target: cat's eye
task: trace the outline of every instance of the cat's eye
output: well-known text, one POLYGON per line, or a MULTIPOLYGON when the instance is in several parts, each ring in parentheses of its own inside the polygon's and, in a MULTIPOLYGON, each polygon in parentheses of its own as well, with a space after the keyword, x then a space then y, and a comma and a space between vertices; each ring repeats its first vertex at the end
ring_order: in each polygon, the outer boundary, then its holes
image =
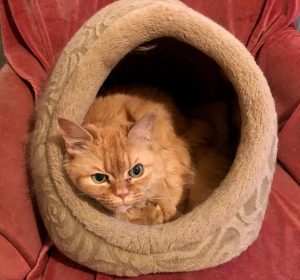
POLYGON ((140 177, 143 173, 144 172, 144 168, 142 164, 137 164, 131 169, 130 169, 128 173, 129 175, 130 176, 134 178, 140 177))
POLYGON ((99 184, 100 184, 104 183, 108 181, 108 176, 105 174, 99 173, 98 173, 91 175, 92 180, 96 183, 99 184))

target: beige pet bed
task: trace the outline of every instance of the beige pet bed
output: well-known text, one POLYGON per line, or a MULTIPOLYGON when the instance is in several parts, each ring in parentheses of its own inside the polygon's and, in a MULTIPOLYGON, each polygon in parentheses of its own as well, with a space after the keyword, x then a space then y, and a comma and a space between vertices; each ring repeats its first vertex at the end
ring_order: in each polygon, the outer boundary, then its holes
POLYGON ((113 3, 97 13, 85 23, 68 44, 61 55, 36 110, 36 123, 30 145, 30 163, 39 209, 48 232, 57 247, 66 255, 78 263, 97 271, 122 276, 133 276, 142 274, 162 272, 191 271, 215 266, 226 262, 239 255, 257 238, 265 212, 276 158, 277 130, 274 104, 265 78, 244 46, 225 30, 207 18, 187 7, 178 1, 164 0, 121 0, 113 3), (233 86, 238 97, 242 121, 240 140, 232 167, 219 187, 205 202, 189 213, 172 222, 161 225, 149 226, 141 226, 118 221, 102 212, 91 202, 77 195, 65 176, 62 167, 62 145, 58 132, 57 117, 64 117, 80 123, 105 80, 113 69, 124 56, 141 44, 162 37, 171 37, 192 46, 199 52, 203 53, 216 62, 224 72, 233 86))

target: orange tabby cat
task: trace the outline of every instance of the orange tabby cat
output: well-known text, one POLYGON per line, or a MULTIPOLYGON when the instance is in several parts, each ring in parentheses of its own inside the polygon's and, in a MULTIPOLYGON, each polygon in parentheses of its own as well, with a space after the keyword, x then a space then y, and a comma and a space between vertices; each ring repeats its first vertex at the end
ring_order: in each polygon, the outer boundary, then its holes
POLYGON ((157 224, 172 220, 182 212, 186 196, 187 188, 190 193, 187 204, 189 211, 205 200, 218 185, 226 173, 228 164, 226 160, 209 144, 213 137, 211 129, 207 124, 198 120, 186 122, 177 109, 171 99, 161 92, 152 88, 130 88, 123 92, 112 92, 95 100, 85 117, 82 127, 66 119, 59 119, 60 130, 65 142, 67 151, 65 159, 64 167, 69 177, 74 184, 82 193, 94 197, 102 205, 113 212, 116 218, 140 224, 157 224))
POLYGON ((66 155, 64 167, 69 177, 76 187, 83 193, 93 197, 105 207, 113 212, 116 217, 138 223, 146 223, 150 224, 165 222, 175 218, 179 211, 179 205, 183 201, 186 187, 191 184, 193 173, 188 147, 183 138, 184 128, 183 120, 171 100, 161 92, 148 88, 127 89, 125 94, 118 92, 103 96, 95 100, 85 117, 83 124, 80 126, 68 120, 59 119, 59 126, 66 145, 66 155), (143 220, 143 215, 148 215, 150 219, 143 220))

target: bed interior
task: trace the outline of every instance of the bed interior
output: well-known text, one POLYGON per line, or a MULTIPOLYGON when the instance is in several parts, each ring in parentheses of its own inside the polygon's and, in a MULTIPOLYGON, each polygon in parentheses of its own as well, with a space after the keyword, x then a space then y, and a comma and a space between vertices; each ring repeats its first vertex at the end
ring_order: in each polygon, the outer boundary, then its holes
POLYGON ((241 121, 237 95, 234 88, 224 73, 215 61, 203 53, 192 46, 172 38, 166 37, 150 41, 141 45, 126 55, 114 68, 100 89, 99 94, 105 93, 105 91, 116 86, 149 85, 163 90, 171 95, 179 108, 187 118, 200 119, 206 121, 214 129, 215 144, 218 149, 233 161, 235 156, 239 141, 241 121))

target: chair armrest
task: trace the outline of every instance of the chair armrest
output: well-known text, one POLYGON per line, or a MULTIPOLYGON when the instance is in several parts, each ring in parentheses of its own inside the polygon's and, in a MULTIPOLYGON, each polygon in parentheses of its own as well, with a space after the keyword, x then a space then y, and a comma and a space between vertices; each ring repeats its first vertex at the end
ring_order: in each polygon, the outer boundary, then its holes
POLYGON ((31 92, 24 81, 14 72, 10 66, 6 64, 0 71, 0 146, 1 155, 0 160, 0 168, 1 172, 0 181, 0 265, 0 279, 23 279, 25 276, 35 264, 39 252, 42 244, 31 199, 29 192, 28 180, 26 172, 25 157, 25 145, 28 134, 29 123, 34 106, 31 92))

